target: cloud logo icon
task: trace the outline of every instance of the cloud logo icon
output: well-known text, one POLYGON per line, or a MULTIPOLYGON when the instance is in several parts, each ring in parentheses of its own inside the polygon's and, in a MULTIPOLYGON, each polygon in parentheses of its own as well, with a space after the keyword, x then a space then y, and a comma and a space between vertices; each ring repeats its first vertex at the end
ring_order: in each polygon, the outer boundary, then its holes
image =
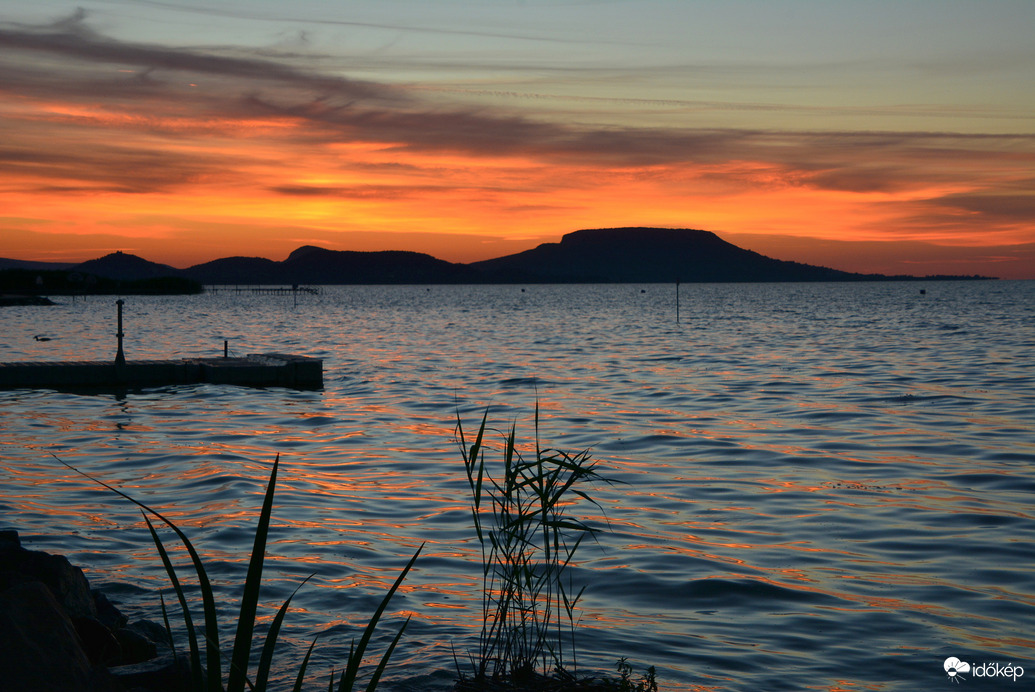
POLYGON ((969 673, 971 669, 970 664, 961 660, 956 657, 949 657, 944 660, 943 667, 949 678, 958 683, 959 679, 966 679, 961 677, 961 673, 969 673))

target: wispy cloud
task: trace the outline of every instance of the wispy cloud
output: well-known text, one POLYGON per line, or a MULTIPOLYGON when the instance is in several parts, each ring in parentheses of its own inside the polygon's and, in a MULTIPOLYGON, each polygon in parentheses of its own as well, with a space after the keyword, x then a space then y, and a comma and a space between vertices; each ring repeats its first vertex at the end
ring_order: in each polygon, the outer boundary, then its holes
MULTIPOLYGON (((402 149, 452 151, 478 155, 523 154, 598 162, 602 165, 640 166, 753 159, 771 161, 808 171, 825 159, 853 157, 883 161, 881 170, 868 163, 853 173, 862 183, 855 187, 847 176, 815 174, 811 182, 822 187, 828 179, 834 189, 875 189, 873 179, 891 172, 887 156, 936 161, 962 155, 988 157, 1012 143, 1030 150, 1035 138, 1029 135, 974 135, 932 132, 804 132, 734 128, 655 128, 566 125, 495 109, 417 98, 411 89, 325 74, 298 63, 305 58, 246 55, 224 55, 208 51, 130 44, 100 36, 87 27, 83 14, 45 28, 0 28, 0 44, 7 49, 0 87, 14 95, 87 102, 102 110, 108 105, 140 114, 141 120, 110 123, 129 128, 179 129, 176 114, 194 114, 196 131, 205 133, 207 117, 230 128, 249 118, 292 123, 299 139, 321 144, 362 140, 389 143, 402 149)), ((753 109, 799 109, 803 106, 709 103, 708 108, 753 109)))
MULTIPOLYGON (((85 21, 86 15, 81 11, 73 17, 39 29, 21 27, 0 29, 0 45, 12 52, 5 61, 11 78, 16 79, 25 69, 26 55, 15 55, 14 51, 41 54, 44 64, 60 57, 73 61, 62 66, 67 70, 82 66, 81 60, 99 66, 130 66, 136 68, 138 76, 147 76, 157 71, 236 78, 258 82, 276 82, 350 98, 399 100, 404 97, 401 91, 372 83, 318 74, 273 59, 231 56, 192 50, 133 44, 106 38, 89 28, 85 21)), ((53 65, 50 83, 56 86, 55 81, 61 74, 60 65, 53 65)), ((29 76, 36 78, 41 77, 41 71, 30 69, 29 76)), ((20 79, 23 87, 29 80, 20 79)), ((105 93, 94 94, 102 99, 105 93)), ((152 84, 157 82, 137 79, 152 84)))
MULTIPOLYGON (((626 214, 686 219, 682 225, 694 225, 697 213, 730 222, 752 196, 778 208, 798 204, 797 218, 808 218, 803 206, 859 212, 865 201, 874 211, 853 226, 937 238, 973 237, 977 228, 1015 238, 1028 234, 1035 205, 1029 173, 1035 165, 1035 135, 947 131, 790 128, 757 120, 754 127, 695 126, 692 116, 679 123, 672 113, 700 109, 782 113, 848 106, 546 94, 479 87, 474 101, 460 88, 354 79, 327 56, 298 50, 179 47, 116 40, 93 30, 84 12, 45 26, 0 24, 0 163, 0 194, 153 194, 232 195, 234 202, 211 203, 213 215, 256 206, 242 199, 292 199, 301 204, 351 200, 366 203, 363 219, 374 225, 372 205, 398 202, 399 223, 423 223, 433 207, 453 216, 455 227, 470 228, 479 223, 464 208, 523 215, 528 224, 571 217, 597 206, 614 214, 617 201, 593 202, 593 192, 612 197, 627 190, 626 214), (604 125, 593 111, 602 101, 622 104, 622 121, 604 125), (560 111, 513 107, 518 97, 564 102, 560 111), (718 206, 725 197, 737 201, 725 212, 718 206)), ((579 65, 564 78, 583 79, 592 71, 579 65)), ((319 225, 326 231, 332 213, 321 211, 319 225)), ((911 115, 921 117, 925 108, 912 107, 911 115)), ((606 78, 611 67, 592 73, 606 78)))
MULTIPOLYGON (((191 5, 183 3, 172 3, 153 0, 136 0, 137 4, 179 12, 236 19, 255 20, 285 24, 303 22, 314 24, 382 30, 394 32, 408 32, 418 34, 434 34, 446 36, 470 36, 493 39, 509 39, 534 42, 558 42, 571 43, 573 39, 547 36, 540 33, 465 28, 457 26, 433 26, 412 24, 404 21, 380 22, 349 20, 324 17, 316 18, 298 14, 284 14, 277 12, 264 11, 242 5, 231 8, 227 8, 210 5, 191 5)), ((600 39, 594 41, 600 43, 600 39)))

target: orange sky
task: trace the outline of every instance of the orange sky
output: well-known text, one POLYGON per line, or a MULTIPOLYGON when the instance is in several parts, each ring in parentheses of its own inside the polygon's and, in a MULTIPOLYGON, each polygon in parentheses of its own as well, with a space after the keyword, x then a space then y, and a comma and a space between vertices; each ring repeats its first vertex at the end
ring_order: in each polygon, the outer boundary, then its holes
MULTIPOLYGON (((471 3, 442 3, 439 14, 410 13, 407 23, 374 15, 378 4, 358 4, 349 21, 330 20, 326 10, 302 1, 297 16, 272 18, 254 8, 212 14, 178 3, 144 3, 132 14, 109 2, 79 10, 62 2, 44 2, 34 15, 0 17, 0 257, 77 262, 120 250, 180 268, 234 254, 282 259, 301 244, 356 250, 408 249, 463 262, 510 254, 585 227, 658 226, 709 229, 729 241, 774 257, 863 272, 983 274, 1009 278, 1035 278, 1035 51, 1030 44, 1035 5, 992 1, 1000 15, 986 32, 965 26, 967 2, 909 37, 914 48, 890 49, 866 31, 946 5, 914 3, 909 17, 867 16, 871 3, 846 3, 855 15, 830 14, 807 2, 780 3, 786 8, 808 8, 813 26, 799 18, 782 41, 764 41, 769 24, 721 15, 718 4, 702 3, 712 28, 729 32, 725 44, 689 18, 656 16, 638 25, 632 3, 610 3, 592 15, 629 11, 622 36, 586 25, 575 9, 538 19, 498 12, 470 16, 471 3), (698 43, 662 29, 680 18, 701 35, 698 43), (819 30, 846 32, 839 43, 819 30)), ((676 14, 684 4, 642 3, 676 14)))

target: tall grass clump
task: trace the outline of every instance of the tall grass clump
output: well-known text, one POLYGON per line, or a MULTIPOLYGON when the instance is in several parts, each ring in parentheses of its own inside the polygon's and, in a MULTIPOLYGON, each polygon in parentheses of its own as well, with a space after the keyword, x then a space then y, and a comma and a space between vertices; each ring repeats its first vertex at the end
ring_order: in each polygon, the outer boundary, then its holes
MULTIPOLYGON (((188 640, 192 692, 245 692, 263 692, 267 691, 277 641, 282 623, 297 590, 312 576, 306 578, 279 609, 270 625, 253 672, 251 665, 255 646, 253 640, 261 581, 279 462, 279 454, 274 462, 263 500, 240 604, 235 633, 229 653, 224 650, 220 641, 220 624, 210 579, 198 552, 185 534, 170 520, 154 509, 123 492, 70 466, 73 470, 139 506, 179 602, 188 640), (198 632, 179 573, 150 517, 158 519, 172 530, 187 551, 202 599, 202 642, 198 637, 198 632), (225 685, 223 671, 224 663, 226 667, 225 685)), ((409 561, 368 621, 358 644, 354 641, 336 686, 332 671, 328 692, 350 692, 355 688, 362 659, 381 616, 421 551, 422 545, 409 561)), ((375 689, 408 623, 408 618, 400 628, 377 665, 366 687, 369 692, 375 689)), ((315 645, 314 639, 300 665, 293 688, 294 692, 301 692, 309 660, 315 645)), ((163 599, 163 614, 168 622, 163 599)))
POLYGON ((572 680, 576 664, 574 638, 577 605, 586 587, 574 588, 569 569, 583 540, 598 531, 569 512, 580 499, 600 507, 582 488, 594 482, 610 482, 599 475, 587 450, 575 454, 541 447, 539 439, 539 408, 535 409, 535 450, 526 457, 517 447, 515 425, 503 437, 498 460, 490 463, 486 454, 487 411, 470 445, 458 415, 456 433, 470 487, 472 519, 481 550, 483 573, 482 596, 482 622, 477 651, 471 654, 474 686, 493 684, 524 685, 549 676, 572 680))

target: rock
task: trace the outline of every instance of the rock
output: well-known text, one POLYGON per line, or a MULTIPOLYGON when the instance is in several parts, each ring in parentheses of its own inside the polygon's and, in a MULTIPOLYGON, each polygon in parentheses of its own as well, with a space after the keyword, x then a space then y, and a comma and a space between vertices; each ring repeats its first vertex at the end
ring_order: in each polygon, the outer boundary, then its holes
POLYGON ((19 533, 14 530, 0 530, 0 552, 16 549, 21 547, 19 533))
POLYGON ((111 671, 122 687, 131 691, 164 692, 187 692, 190 688, 190 667, 185 657, 175 657, 167 647, 157 658, 143 663, 116 667, 111 671))
POLYGON ((49 588, 39 581, 25 581, 0 592, 0 668, 3 672, 3 688, 7 692, 93 692, 91 664, 82 648, 79 638, 69 617, 65 614, 49 588))
POLYGON ((112 632, 99 621, 93 618, 73 618, 72 622, 81 641, 83 649, 92 664, 105 666, 117 664, 123 657, 121 645, 112 632))
POLYGON ((49 588, 54 597, 71 618, 96 618, 97 613, 87 580, 82 570, 74 566, 63 556, 27 550, 19 546, 0 551, 0 591, 20 583, 35 581, 41 582, 49 588))
POLYGON ((127 628, 157 644, 169 645, 169 634, 164 626, 149 620, 139 620, 126 625, 127 628))
POLYGON ((155 642, 134 629, 126 627, 115 631, 114 635, 119 645, 121 655, 117 665, 124 665, 135 664, 150 660, 157 656, 157 648, 155 642))
POLYGON ((131 623, 101 592, 91 591, 83 571, 63 557, 24 549, 16 531, 4 530, 0 532, 0 691, 9 692, 178 692, 189 688, 189 667, 185 661, 176 661, 168 650, 168 635, 163 627, 150 621, 131 623), (166 654, 156 659, 160 647, 166 654))
POLYGON ((110 601, 105 594, 93 588, 90 595, 93 599, 98 620, 106 626, 110 631, 116 631, 126 626, 128 620, 110 601))

